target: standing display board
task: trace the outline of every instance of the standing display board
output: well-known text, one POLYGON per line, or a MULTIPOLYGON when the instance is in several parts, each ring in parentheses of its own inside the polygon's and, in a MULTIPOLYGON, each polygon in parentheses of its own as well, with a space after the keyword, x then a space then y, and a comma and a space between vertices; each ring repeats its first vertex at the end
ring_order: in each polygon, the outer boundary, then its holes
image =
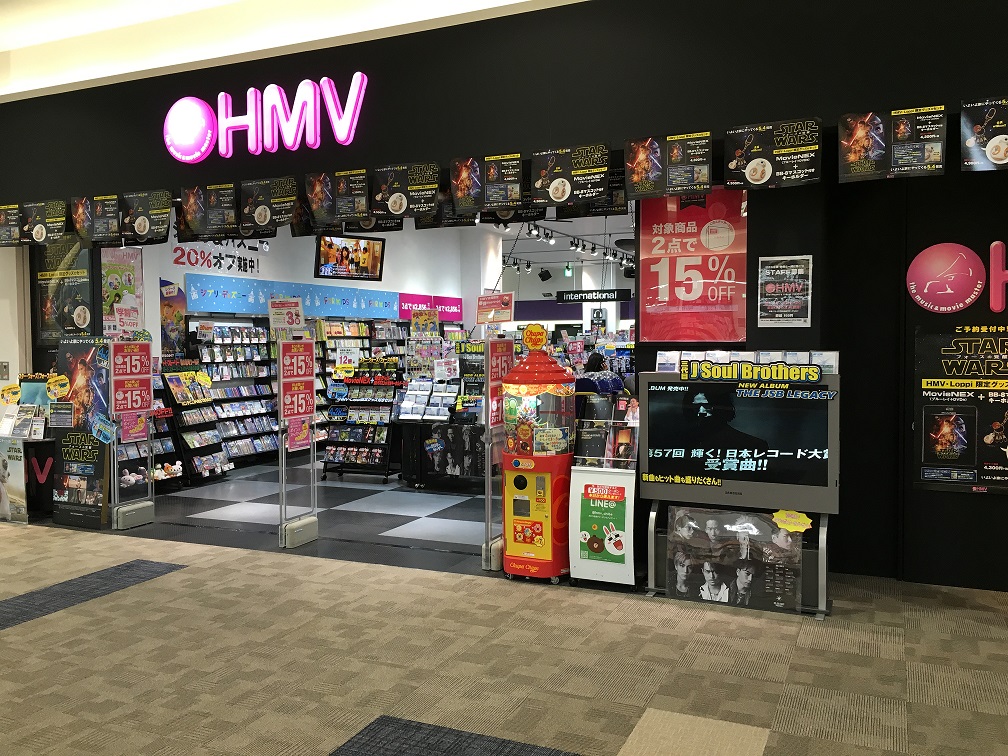
POLYGON ((279 409, 281 421, 313 416, 315 409, 315 376, 314 341, 279 341, 279 367, 280 383, 279 409))
POLYGON ((148 412, 152 409, 153 393, 152 370, 152 344, 148 342, 112 342, 110 346, 111 358, 112 402, 111 413, 117 415, 124 413, 148 412))
MULTIPOLYGON (((279 449, 280 516, 279 527, 279 545, 283 548, 294 548, 318 538, 317 497, 315 478, 315 440, 313 430, 313 419, 315 411, 315 343, 309 340, 289 341, 279 341, 278 349, 279 402, 278 406, 280 442, 279 449), (309 479, 310 511, 307 515, 287 519, 287 452, 292 432, 295 437, 292 450, 304 448, 304 439, 307 434, 310 463, 309 479), (309 431, 305 435, 306 424, 309 431)), ((296 307, 300 310, 300 299, 296 307)))
POLYGON ((279 341, 279 335, 292 329, 304 328, 305 320, 301 297, 277 297, 270 299, 268 307, 271 331, 274 338, 279 341))
POLYGON ((585 579, 630 585, 635 585, 633 524, 636 471, 630 470, 592 468, 575 466, 572 470, 569 518, 571 573, 571 579, 585 579))

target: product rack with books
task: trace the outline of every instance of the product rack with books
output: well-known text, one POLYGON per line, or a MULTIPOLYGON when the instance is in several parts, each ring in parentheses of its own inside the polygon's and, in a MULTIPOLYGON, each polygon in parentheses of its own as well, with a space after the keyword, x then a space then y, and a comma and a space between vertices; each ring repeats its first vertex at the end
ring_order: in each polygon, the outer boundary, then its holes
POLYGON ((409 334, 409 321, 387 321, 374 321, 371 342, 373 356, 386 357, 397 357, 399 361, 399 371, 405 371, 406 341, 409 334))
POLYGON ((639 426, 639 411, 637 398, 626 394, 591 394, 586 397, 580 417, 576 422, 575 451, 574 464, 579 466, 631 470, 636 469, 637 445, 639 426))
POLYGON ((325 451, 322 480, 326 479, 331 466, 341 478, 345 470, 380 474, 387 483, 390 471, 393 436, 392 422, 397 391, 405 385, 398 370, 398 360, 394 357, 380 358, 362 358, 352 374, 333 379, 329 411, 330 429, 325 451))
POLYGON ((216 427, 219 415, 215 407, 209 375, 197 360, 184 360, 172 369, 179 372, 171 372, 163 369, 162 378, 167 391, 165 395, 176 421, 184 474, 189 482, 196 478, 223 474, 234 467, 223 448, 221 436, 216 427))

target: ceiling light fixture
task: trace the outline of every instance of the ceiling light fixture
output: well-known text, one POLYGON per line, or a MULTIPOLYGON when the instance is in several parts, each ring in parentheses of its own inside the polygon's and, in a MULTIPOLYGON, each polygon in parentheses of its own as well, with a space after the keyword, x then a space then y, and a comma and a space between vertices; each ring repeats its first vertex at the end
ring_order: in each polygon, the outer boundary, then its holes
POLYGON ((539 279, 544 282, 549 280, 553 277, 550 271, 543 267, 540 271, 538 275, 539 279))
POLYGON ((593 256, 597 256, 598 252, 595 244, 593 243, 591 247, 591 253, 593 256))
POLYGON ((564 272, 564 277, 573 277, 573 271, 570 262, 568 262, 565 267, 564 272))
POLYGON ((527 260, 525 264, 525 270, 526 274, 527 274, 531 273, 532 267, 530 261, 527 260))

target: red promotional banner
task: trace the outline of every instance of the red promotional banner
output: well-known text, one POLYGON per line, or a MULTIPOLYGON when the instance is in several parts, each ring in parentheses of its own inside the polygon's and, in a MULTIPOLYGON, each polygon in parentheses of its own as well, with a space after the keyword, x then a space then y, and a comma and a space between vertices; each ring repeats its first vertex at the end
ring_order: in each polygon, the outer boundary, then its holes
POLYGON ((110 347, 111 371, 111 378, 117 378, 132 376, 151 376, 151 342, 111 342, 110 347))
POLYGON ((477 299, 477 325, 505 322, 510 322, 513 318, 514 301, 512 292, 503 293, 480 296, 477 299))
POLYGON ((637 274, 640 281, 640 310, 639 337, 641 342, 741 342, 746 338, 746 271, 747 221, 744 213, 746 192, 716 187, 707 196, 687 195, 641 200, 640 261, 637 274))
POLYGON ((125 413, 150 412, 152 406, 152 384, 151 375, 145 376, 121 378, 113 378, 111 382, 112 412, 115 416, 125 413))
POLYGON ((291 420, 295 418, 312 415, 315 411, 315 374, 314 341, 281 341, 279 345, 280 397, 280 415, 282 420, 291 420))
POLYGON ((513 369, 515 363, 514 348, 514 341, 510 339, 494 339, 489 342, 489 369, 487 373, 487 379, 490 402, 489 421, 489 426, 494 427, 502 424, 502 378, 513 369))

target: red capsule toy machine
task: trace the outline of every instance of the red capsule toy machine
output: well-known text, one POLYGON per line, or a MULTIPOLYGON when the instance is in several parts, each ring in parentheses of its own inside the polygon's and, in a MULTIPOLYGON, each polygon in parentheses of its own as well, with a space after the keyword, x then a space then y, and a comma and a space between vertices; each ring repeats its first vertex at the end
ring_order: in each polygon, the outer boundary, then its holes
POLYGON ((549 579, 556 585, 562 575, 570 573, 568 533, 570 477, 573 459, 575 405, 575 378, 569 370, 560 366, 546 351, 547 333, 543 325, 533 324, 524 329, 523 342, 530 352, 502 380, 503 417, 506 435, 503 455, 503 569, 508 578, 518 575, 549 579))

